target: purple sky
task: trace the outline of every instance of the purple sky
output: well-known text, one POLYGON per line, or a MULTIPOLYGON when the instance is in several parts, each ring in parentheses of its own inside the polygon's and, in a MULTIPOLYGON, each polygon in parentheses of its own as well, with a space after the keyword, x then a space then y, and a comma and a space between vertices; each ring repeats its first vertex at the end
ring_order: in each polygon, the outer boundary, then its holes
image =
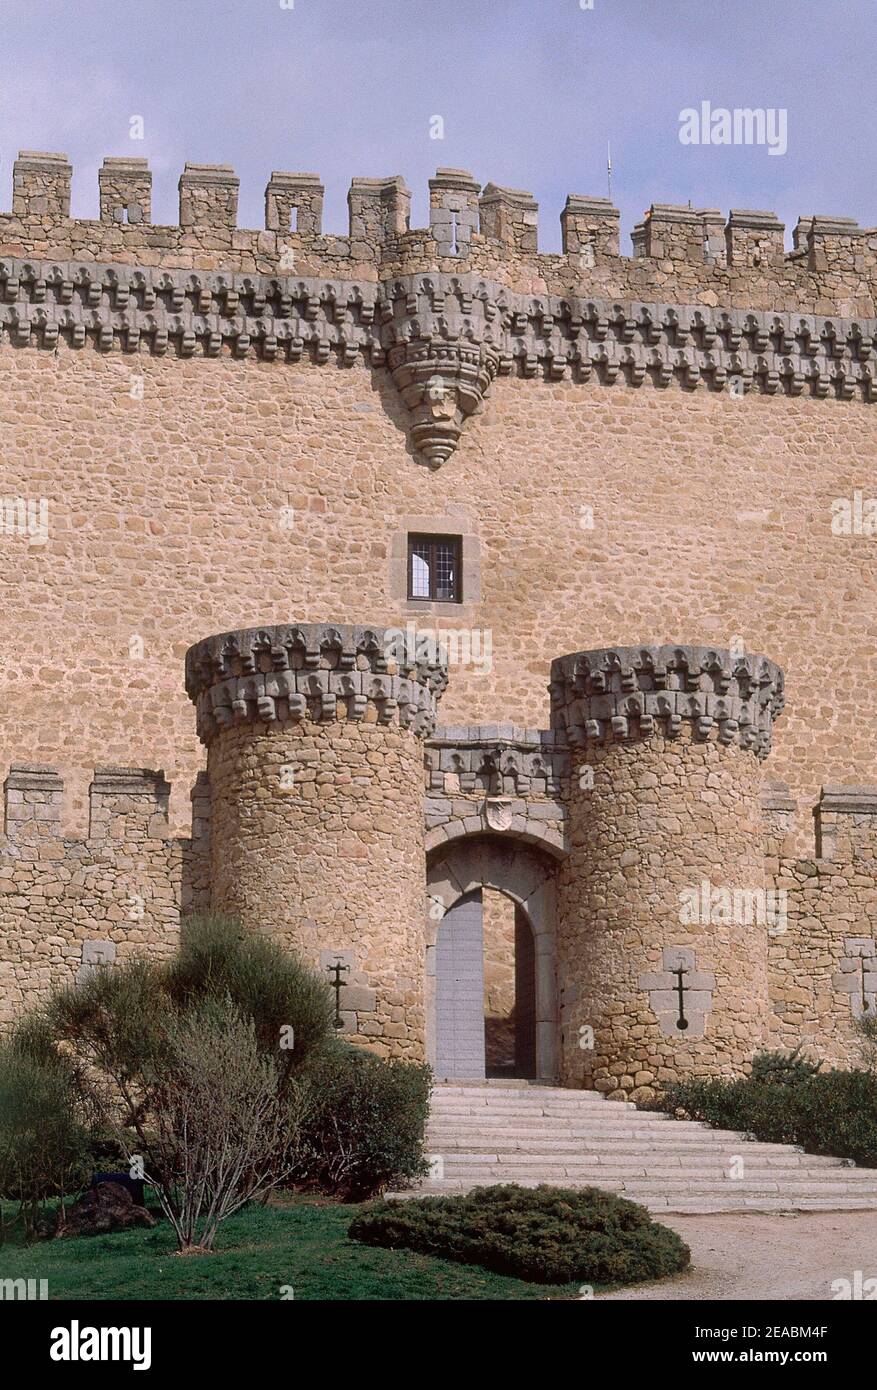
POLYGON ((427 225, 427 180, 438 165, 467 168, 479 179, 534 191, 541 205, 541 249, 559 250, 559 214, 568 192, 606 195, 606 144, 611 139, 615 201, 622 212, 622 251, 630 253, 630 228, 652 201, 773 209, 787 222, 787 245, 799 213, 855 216, 863 226, 876 225, 874 76, 877 30, 876 0, 593 0, 593 10, 574 0, 296 0, 290 9, 277 0, 2 0, 3 84, 0 90, 0 210, 11 207, 11 166, 19 147, 66 151, 74 164, 73 214, 97 217, 97 169, 104 154, 147 156, 154 174, 154 221, 177 221, 177 180, 185 160, 232 163, 241 177, 240 226, 262 227, 264 186, 272 169, 313 170, 327 184, 325 230, 346 232, 346 192, 352 177, 402 173, 414 193, 413 226, 427 225), (678 139, 680 111, 706 100, 714 107, 786 108, 789 152, 776 158, 763 147, 683 146, 678 139), (130 117, 144 117, 145 140, 130 140, 130 117), (444 117, 445 139, 430 139, 430 118, 444 117))

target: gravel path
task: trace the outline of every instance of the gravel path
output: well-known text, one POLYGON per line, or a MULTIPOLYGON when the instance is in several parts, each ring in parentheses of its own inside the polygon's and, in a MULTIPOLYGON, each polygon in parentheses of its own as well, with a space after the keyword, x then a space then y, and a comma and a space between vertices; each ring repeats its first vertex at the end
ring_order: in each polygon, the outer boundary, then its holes
POLYGON ((877 1279, 877 1212, 805 1213, 796 1215, 730 1214, 711 1216, 669 1216, 656 1218, 677 1231, 690 1246, 693 1261, 686 1275, 598 1297, 616 1300, 712 1300, 735 1299, 758 1300, 833 1300, 838 1292, 831 1287, 833 1281, 843 1279, 853 1282, 857 1269, 864 1280, 877 1279))

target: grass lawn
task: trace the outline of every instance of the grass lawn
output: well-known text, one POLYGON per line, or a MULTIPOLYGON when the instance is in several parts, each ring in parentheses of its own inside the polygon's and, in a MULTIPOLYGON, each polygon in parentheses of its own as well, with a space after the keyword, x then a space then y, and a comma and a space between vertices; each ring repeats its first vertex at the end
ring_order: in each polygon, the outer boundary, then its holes
POLYGON ((552 1286, 535 1284, 407 1251, 393 1252, 348 1241, 346 1232, 359 1208, 300 1197, 268 1208, 253 1208, 237 1214, 220 1228, 215 1255, 180 1258, 173 1255, 176 1243, 165 1219, 152 1231, 137 1229, 112 1235, 54 1240, 27 1246, 10 1239, 0 1247, 0 1278, 48 1279, 49 1300, 279 1300, 282 1286, 291 1286, 296 1300, 482 1300, 578 1298, 579 1285, 552 1286))

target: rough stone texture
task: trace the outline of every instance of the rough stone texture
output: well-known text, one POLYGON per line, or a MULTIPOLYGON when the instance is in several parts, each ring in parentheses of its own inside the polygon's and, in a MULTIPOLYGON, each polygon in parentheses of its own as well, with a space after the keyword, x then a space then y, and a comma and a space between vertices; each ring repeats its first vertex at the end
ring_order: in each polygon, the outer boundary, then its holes
POLYGON ((106 158, 99 172, 100 208, 100 220, 122 224, 148 224, 151 220, 151 198, 152 178, 146 159, 128 158, 106 158))
MULTIPOLYGON (((209 896, 209 787, 178 670, 185 649, 204 630, 331 617, 404 625, 409 609, 398 588, 399 534, 453 514, 453 532, 479 541, 480 586, 464 584, 464 598, 440 622, 491 636, 491 661, 455 666, 442 710, 451 732, 427 744, 426 848, 437 855, 476 836, 540 846, 555 865, 582 829, 583 789, 569 779, 567 736, 586 726, 573 717, 543 732, 550 661, 573 646, 692 639, 742 654, 765 649, 787 673, 791 707, 775 732, 771 769, 789 788, 764 805, 763 881, 789 893, 787 930, 766 936, 771 975, 770 1037, 823 1036, 832 1058, 853 1057, 851 992, 833 985, 856 957, 848 942, 874 940, 874 791, 855 792, 876 764, 877 733, 861 702, 874 677, 873 602, 877 555, 870 531, 835 533, 832 504, 871 487, 877 232, 840 217, 801 217, 787 254, 773 213, 654 205, 633 234, 634 256, 620 256, 618 213, 605 200, 573 195, 564 209, 564 254, 540 255, 533 199, 444 168, 430 184, 430 229, 410 229, 410 195, 401 177, 353 181, 348 235, 322 233, 317 176, 274 173, 266 197, 267 230, 236 228, 237 180, 229 166, 187 166, 181 181, 181 225, 151 225, 149 168, 132 158, 104 162, 97 219, 69 218, 71 169, 64 155, 23 152, 13 171, 12 213, 0 214, 0 533, 3 682, 0 758, 55 768, 8 779, 0 911, 6 1016, 49 983, 95 965, 105 947, 167 949, 183 905, 209 896), (171 828, 157 834, 169 802, 166 785, 140 793, 93 767, 109 763, 167 769, 171 828), (31 503, 47 506, 46 536, 15 523, 31 503), (130 894, 145 897, 143 921, 126 920, 130 894), (814 860, 809 817, 823 784, 814 860), (47 633, 71 634, 56 652, 47 633)), ((399 676, 377 670, 381 699, 305 668, 306 688, 270 694, 264 681, 290 671, 244 671, 200 727, 250 749, 278 738, 359 760, 381 750, 422 772, 411 730, 377 722, 399 676), (280 699, 280 720, 261 733, 255 715, 280 699)), ((671 779, 667 797, 694 795, 703 775, 724 780, 766 749, 766 728, 714 707, 708 743, 691 743, 689 721, 674 740, 663 713, 645 751, 671 779)), ((340 884, 337 896, 328 944, 353 952, 357 989, 370 989, 367 962, 387 947, 341 936, 342 921, 375 915, 340 884)), ((619 989, 662 967, 660 932, 644 927, 619 989)), ((695 969, 717 980, 702 1047, 722 1023, 724 975, 698 940, 695 969)), ((699 827, 691 808, 679 834, 657 835, 674 875, 699 827)), ((752 800, 728 780, 725 812, 733 847, 752 800)), ((603 875, 615 852, 608 787, 597 843, 603 875)), ((631 744, 604 745, 626 796, 631 744)), ((553 1056, 555 1024, 547 1005, 539 1020, 542 1059, 553 1056)), ((424 822, 416 816, 397 836, 405 863, 424 822)), ((593 713, 602 735, 631 712, 593 713)), ((554 951, 553 928, 541 913, 540 949, 554 951)), ((702 845, 688 865, 708 874, 702 845)))
POLYGON ((266 228, 282 233, 294 231, 304 236, 319 236, 321 232, 324 188, 315 174, 274 171, 266 190, 266 228))
POLYGON ((423 899, 424 861, 421 737, 434 726, 434 705, 447 677, 439 664, 406 665, 395 676, 385 633, 364 628, 293 625, 236 632, 201 641, 186 655, 187 690, 197 704, 200 730, 209 747, 208 767, 211 796, 211 885, 213 906, 239 914, 246 926, 268 932, 324 970, 338 952, 349 969, 340 1000, 346 1031, 379 1056, 395 1055, 421 1061, 425 1056, 423 899))
POLYGON ((714 737, 724 746, 736 741, 762 759, 770 752, 773 721, 784 707, 784 676, 775 664, 755 655, 735 656, 731 652, 704 647, 669 645, 597 649, 554 660, 551 669, 552 722, 576 748, 589 741, 624 740, 657 732, 672 740, 687 726, 699 740, 714 737))
POLYGON ((471 212, 480 184, 464 170, 440 170, 431 184, 431 207, 454 212, 448 201, 459 197, 472 233, 462 241, 467 255, 444 255, 446 218, 439 216, 439 234, 409 227, 410 195, 401 178, 354 179, 349 196, 350 224, 347 236, 237 229, 234 214, 236 178, 229 166, 187 166, 183 183, 199 186, 188 200, 198 219, 176 227, 69 218, 70 167, 65 155, 22 152, 14 170, 13 213, 0 216, 0 247, 14 254, 64 261, 80 256, 86 260, 276 274, 291 249, 297 273, 320 276, 336 272, 345 261, 353 278, 376 281, 380 262, 389 275, 435 271, 470 269, 480 276, 498 275, 517 293, 569 295, 575 288, 616 297, 712 306, 722 301, 738 309, 873 316, 877 268, 877 233, 843 217, 801 216, 794 230, 795 250, 777 255, 775 214, 734 209, 726 223, 719 211, 656 203, 632 232, 634 257, 618 255, 617 211, 603 199, 571 194, 564 215, 571 241, 562 255, 538 254, 537 213, 531 195, 487 185, 478 230, 471 212), (588 245, 583 245, 571 223, 584 223, 588 245), (753 251, 733 259, 740 240, 753 251), (756 255, 759 242, 771 254, 756 255))
POLYGON ((772 1046, 786 1048, 803 1040, 808 1053, 840 1065, 859 1065, 863 1059, 863 1043, 854 1023, 863 1016, 874 1016, 877 978, 877 787, 826 787, 816 812, 817 842, 815 857, 799 858, 794 853, 794 843, 782 825, 767 825, 766 864, 778 890, 787 894, 787 930, 770 934, 769 947, 772 1046))
POLYGON ((826 780, 858 782, 877 757, 877 732, 860 714, 860 670, 873 664, 866 635, 877 572, 877 550, 869 537, 831 534, 831 501, 868 484, 860 462, 873 446, 868 408, 853 402, 700 396, 506 380, 495 381, 489 414, 470 420, 448 474, 415 467, 406 447, 405 410, 386 376, 372 387, 364 370, 302 366, 279 379, 270 364, 248 361, 104 356, 89 348, 52 354, 0 346, 4 391, 1 407, 0 496, 46 497, 50 536, 43 546, 11 533, 0 541, 17 593, 0 604, 6 679, 2 759, 53 763, 61 768, 80 808, 93 765, 105 760, 163 766, 178 795, 172 823, 185 832, 188 791, 203 763, 177 670, 185 648, 206 626, 342 614, 405 624, 399 601, 392 596, 388 551, 398 509, 428 517, 442 511, 449 488, 481 541, 482 599, 441 620, 492 633, 491 669, 456 667, 442 713, 447 722, 510 720, 530 729, 545 723, 545 686, 555 653, 613 638, 630 643, 651 632, 769 650, 801 695, 779 727, 771 765, 799 801, 798 850, 809 843, 808 811, 826 780), (45 659, 43 615, 78 636, 61 665, 45 659), (830 625, 824 621, 825 594, 839 596, 830 625), (579 524, 585 506, 593 512, 593 530, 579 524), (514 488, 484 485, 500 473, 514 488), (134 635, 143 639, 142 658, 130 652, 134 635))
POLYGON ((98 769, 90 790, 90 829, 86 839, 62 837, 60 820, 64 783, 51 767, 14 764, 4 785, 5 803, 4 835, 0 838, 0 1023, 8 1023, 23 1007, 35 1003, 50 987, 82 978, 83 973, 143 951, 158 957, 169 954, 177 939, 181 911, 204 905, 206 831, 202 820, 200 840, 169 838, 167 819, 167 789, 162 774, 135 769, 98 769))
POLYGON ((425 748, 427 849, 439 848, 443 842, 478 832, 512 832, 519 841, 539 843, 556 852, 565 848, 566 796, 571 761, 564 737, 555 731, 523 730, 511 725, 478 725, 474 726, 444 726, 436 729, 425 748))
POLYGON ((563 1075, 617 1097, 648 1098, 657 1085, 689 1075, 740 1075, 767 1034, 767 933, 758 923, 683 920, 683 895, 698 889, 704 879, 742 891, 765 891, 765 872, 761 838, 759 763, 750 751, 708 740, 697 741, 696 725, 685 723, 674 740, 656 732, 623 741, 591 742, 579 752, 570 785, 570 852, 558 875, 558 977, 564 989, 561 1019, 563 1075), (669 1038, 661 1019, 676 1003, 671 993, 654 999, 668 968, 663 953, 670 946, 689 948, 696 961, 686 1001, 690 1028, 669 1038), (580 1046, 584 1028, 593 1028, 593 1048, 580 1046))
POLYGON ((227 633, 206 639, 192 647, 186 655, 186 690, 196 705, 199 736, 208 746, 222 731, 245 722, 261 723, 342 720, 351 723, 362 721, 387 725, 395 723, 421 738, 435 729, 436 705, 447 683, 447 670, 437 650, 433 659, 408 648, 402 639, 396 645, 395 634, 364 626, 324 624, 290 624, 227 633))

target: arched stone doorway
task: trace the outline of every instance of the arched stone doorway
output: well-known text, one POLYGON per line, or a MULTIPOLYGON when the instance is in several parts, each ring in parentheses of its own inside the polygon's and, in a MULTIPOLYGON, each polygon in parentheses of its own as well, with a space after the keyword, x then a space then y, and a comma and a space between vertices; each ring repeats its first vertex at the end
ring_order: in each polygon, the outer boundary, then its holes
POLYGON ((558 1006, 555 958, 554 893, 556 858, 547 851, 503 834, 462 837, 431 852, 427 870, 428 915, 426 962, 427 1042, 429 1059, 439 1078, 476 1079, 490 1074, 556 1080, 558 1062, 558 1006), (492 900, 501 896, 506 905, 505 922, 498 928, 492 900), (491 1013, 491 983, 500 1002, 491 1013), (505 1011, 505 1029, 502 1000, 513 998, 513 1008, 505 1011), (511 970, 514 991, 509 993, 507 977, 511 970))

